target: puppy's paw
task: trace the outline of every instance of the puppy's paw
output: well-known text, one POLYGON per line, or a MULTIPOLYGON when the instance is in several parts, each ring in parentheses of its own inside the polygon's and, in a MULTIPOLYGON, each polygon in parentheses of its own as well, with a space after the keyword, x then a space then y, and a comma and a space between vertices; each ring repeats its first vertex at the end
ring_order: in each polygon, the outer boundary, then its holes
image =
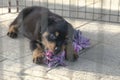
POLYGON ((7 35, 12 38, 17 38, 17 33, 13 32, 8 32, 7 35))
POLYGON ((8 31, 7 35, 12 38, 16 38, 17 36, 17 29, 13 26, 11 26, 8 31))
POLYGON ((33 63, 40 64, 42 64, 44 61, 43 62, 44 58, 44 54, 41 50, 37 49, 36 48, 33 52, 33 63))

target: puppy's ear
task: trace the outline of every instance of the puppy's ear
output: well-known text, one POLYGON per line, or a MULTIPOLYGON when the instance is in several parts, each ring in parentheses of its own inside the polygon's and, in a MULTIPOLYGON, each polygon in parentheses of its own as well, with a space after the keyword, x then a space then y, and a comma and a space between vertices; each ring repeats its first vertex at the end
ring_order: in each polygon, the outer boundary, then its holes
POLYGON ((59 34, 59 32, 55 32, 55 35, 58 36, 59 34))

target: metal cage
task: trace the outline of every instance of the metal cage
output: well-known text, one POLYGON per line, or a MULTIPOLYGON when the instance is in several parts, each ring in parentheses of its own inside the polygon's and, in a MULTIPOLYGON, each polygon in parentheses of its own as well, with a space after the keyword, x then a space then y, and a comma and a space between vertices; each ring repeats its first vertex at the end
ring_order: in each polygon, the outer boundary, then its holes
POLYGON ((41 6, 49 8, 50 10, 64 17, 71 18, 80 19, 93 20, 97 21, 114 22, 119 23, 120 21, 120 0, 0 0, 0 15, 2 15, 10 13, 17 13, 25 7, 30 6, 41 6))

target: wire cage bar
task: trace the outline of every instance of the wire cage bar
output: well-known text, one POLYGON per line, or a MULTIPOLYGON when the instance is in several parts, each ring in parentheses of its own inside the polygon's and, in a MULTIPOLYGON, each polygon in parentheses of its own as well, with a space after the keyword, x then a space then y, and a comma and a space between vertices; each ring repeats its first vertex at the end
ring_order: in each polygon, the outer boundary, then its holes
POLYGON ((0 0, 0 15, 2 15, 10 13, 17 13, 21 11, 24 7, 33 6, 41 6, 49 8, 49 9, 55 13, 56 13, 64 17, 70 18, 81 19, 92 20, 99 21, 112 22, 119 23, 120 21, 120 0, 0 0))

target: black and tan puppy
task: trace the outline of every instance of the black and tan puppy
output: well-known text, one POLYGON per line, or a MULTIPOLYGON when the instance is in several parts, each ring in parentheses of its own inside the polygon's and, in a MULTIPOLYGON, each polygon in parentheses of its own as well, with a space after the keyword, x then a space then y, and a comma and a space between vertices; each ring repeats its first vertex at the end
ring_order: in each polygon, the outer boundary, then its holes
POLYGON ((74 51, 72 45, 72 41, 74 29, 73 28, 67 21, 60 16, 51 12, 47 8, 34 6, 35 7, 30 7, 23 9, 12 23, 10 24, 9 29, 7 35, 12 38, 16 38, 18 33, 18 31, 26 37, 30 39, 30 45, 31 49, 33 52, 33 60, 36 64, 36 62, 42 63, 42 59, 44 58, 43 48, 46 49, 50 50, 55 53, 57 54, 58 53, 62 50, 62 48, 65 44, 64 45, 65 41, 67 42, 66 53, 66 58, 71 61, 77 59, 77 55, 78 56, 74 51), (66 37, 68 37, 67 41, 66 38, 66 37))

